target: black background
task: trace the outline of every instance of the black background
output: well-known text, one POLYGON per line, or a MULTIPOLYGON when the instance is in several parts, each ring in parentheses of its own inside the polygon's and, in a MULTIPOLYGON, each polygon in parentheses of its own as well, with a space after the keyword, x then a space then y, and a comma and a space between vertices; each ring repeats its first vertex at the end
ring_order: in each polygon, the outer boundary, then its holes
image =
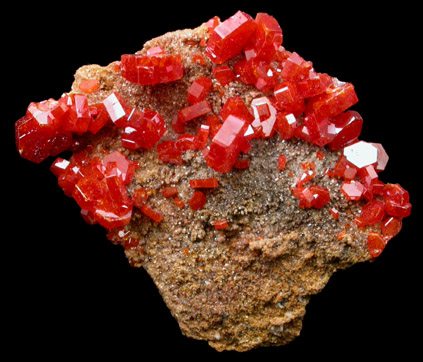
POLYGON ((345 357, 385 357, 400 352, 404 358, 418 351, 421 337, 421 234, 419 222, 422 216, 417 186, 421 164, 420 151, 421 95, 418 88, 421 81, 421 62, 418 54, 421 32, 414 18, 418 10, 406 2, 380 8, 351 2, 332 5, 274 2, 261 6, 179 2, 168 5, 162 2, 152 5, 112 1, 106 2, 13 4, 2 15, 2 106, 4 131, 2 139, 6 144, 2 159, 2 253, 2 328, 7 332, 1 343, 17 356, 50 357, 61 360, 66 356, 83 357, 102 357, 116 355, 119 360, 143 359, 146 354, 155 353, 158 358, 170 351, 175 358, 209 356, 222 358, 269 357, 292 358, 321 357, 337 359, 345 357), (390 157, 387 169, 380 175, 381 181, 399 183, 410 192, 413 208, 412 215, 405 220, 400 235, 391 241, 381 256, 372 263, 361 264, 333 276, 326 288, 309 302, 301 334, 291 345, 259 349, 244 353, 226 352, 220 354, 209 347, 206 342, 189 339, 182 335, 151 280, 143 269, 134 269, 129 266, 121 248, 106 241, 103 228, 84 224, 75 201, 64 196, 49 168, 52 159, 36 165, 19 157, 14 142, 14 122, 23 115, 29 102, 58 97, 70 89, 74 72, 82 65, 95 63, 105 65, 120 58, 120 54, 136 52, 149 39, 173 30, 195 27, 217 14, 223 21, 238 10, 242 10, 253 16, 258 12, 267 12, 278 20, 284 32, 284 47, 313 62, 315 69, 354 84, 360 102, 353 107, 364 117, 363 140, 382 143, 390 157))

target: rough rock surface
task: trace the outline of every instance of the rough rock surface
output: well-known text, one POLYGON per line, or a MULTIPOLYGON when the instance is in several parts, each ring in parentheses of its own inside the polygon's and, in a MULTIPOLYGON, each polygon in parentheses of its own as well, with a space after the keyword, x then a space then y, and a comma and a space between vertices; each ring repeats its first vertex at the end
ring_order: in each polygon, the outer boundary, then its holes
MULTIPOLYGON (((132 266, 146 268, 185 336, 206 340, 214 349, 245 351, 259 346, 287 344, 299 335, 310 296, 319 292, 335 271, 369 259, 365 232, 355 226, 353 219, 362 205, 360 202, 348 202, 340 193, 341 180, 323 175, 325 167, 332 169, 340 155, 298 140, 282 141, 277 134, 269 140, 254 140, 252 144, 250 169, 234 170, 226 174, 219 174, 207 166, 201 152, 189 151, 184 154, 185 164, 180 166, 161 163, 158 159, 156 151, 130 150, 121 147, 118 128, 112 127, 103 130, 89 140, 98 154, 106 150, 123 152, 130 159, 140 163, 132 183, 128 188, 130 194, 137 186, 150 190, 149 204, 164 215, 163 222, 155 224, 135 209, 131 223, 125 228, 142 241, 137 248, 124 250, 132 266), (301 164, 308 161, 316 164, 314 183, 330 189, 331 201, 321 209, 300 209, 290 190, 302 171, 301 164), (160 189, 169 186, 176 186, 180 197, 186 204, 193 191, 189 186, 189 180, 216 176, 219 180, 219 188, 206 190, 207 202, 203 209, 194 211, 187 207, 181 210, 172 201, 161 196, 160 189), (277 160, 280 153, 287 155, 287 167, 282 171, 278 171, 277 160), (213 222, 227 219, 229 227, 222 230, 214 230, 213 222), (341 215, 336 221, 329 213, 330 207, 335 207, 341 215), (324 158, 316 157, 317 150, 323 152, 324 158)), ((165 34, 146 43, 140 53, 159 44, 167 53, 178 53, 182 55, 185 74, 182 79, 171 83, 152 86, 143 86, 130 83, 123 79, 113 63, 107 66, 89 65, 81 67, 76 73, 71 92, 79 93, 79 83, 85 79, 98 79, 101 88, 88 95, 90 103, 99 102, 112 92, 117 90, 131 106, 159 111, 168 124, 168 130, 162 140, 176 138, 170 124, 177 111, 187 105, 186 98, 188 86, 200 75, 211 76, 212 64, 205 56, 206 64, 200 65, 192 60, 193 55, 205 51, 199 40, 207 36, 207 28, 204 24, 200 27, 165 34)), ((238 82, 233 82, 224 87, 214 87, 207 99, 216 115, 228 97, 241 96, 247 105, 260 94, 256 89, 238 82)), ((189 123, 194 128, 206 118, 189 123)))

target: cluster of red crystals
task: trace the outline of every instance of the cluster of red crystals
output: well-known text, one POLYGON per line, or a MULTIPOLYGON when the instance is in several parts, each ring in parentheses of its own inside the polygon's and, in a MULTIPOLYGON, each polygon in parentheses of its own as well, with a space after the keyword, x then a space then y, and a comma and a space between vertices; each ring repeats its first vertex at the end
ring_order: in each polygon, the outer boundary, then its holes
POLYGON ((122 129, 121 136, 122 146, 131 149, 137 149, 141 148, 149 150, 155 146, 164 134, 166 130, 166 124, 160 113, 147 109, 141 110, 137 108, 129 106, 118 93, 114 92, 104 99, 103 103, 113 123, 118 127, 122 129))
POLYGON ((320 209, 324 206, 330 201, 330 197, 329 190, 323 187, 315 185, 308 186, 310 187, 296 186, 292 191, 293 195, 299 199, 299 208, 313 208, 320 209))
POLYGON ((137 163, 128 160, 124 155, 117 151, 110 153, 101 159, 97 157, 90 158, 84 150, 73 154, 69 161, 59 158, 55 161, 51 167, 52 171, 58 178, 58 183, 62 188, 65 194, 74 198, 81 208, 81 213, 86 221, 93 223, 98 223, 107 229, 111 229, 123 226, 129 223, 132 215, 133 201, 128 194, 126 187, 132 180, 137 163))
POLYGON ((57 101, 53 99, 49 99, 38 103, 34 102, 30 103, 24 116, 15 123, 15 133, 17 149, 22 157, 38 164, 49 156, 55 156, 68 149, 72 146, 74 135, 80 135, 88 131, 92 133, 97 133, 109 120, 108 114, 104 112, 104 108, 102 104, 96 104, 89 106, 88 101, 85 95, 73 94, 65 94, 57 101))
POLYGON ((179 54, 167 54, 160 48, 152 49, 145 55, 135 54, 123 54, 121 57, 121 74, 123 78, 130 82, 142 85, 152 85, 171 82, 182 78, 184 73, 181 57, 179 54))

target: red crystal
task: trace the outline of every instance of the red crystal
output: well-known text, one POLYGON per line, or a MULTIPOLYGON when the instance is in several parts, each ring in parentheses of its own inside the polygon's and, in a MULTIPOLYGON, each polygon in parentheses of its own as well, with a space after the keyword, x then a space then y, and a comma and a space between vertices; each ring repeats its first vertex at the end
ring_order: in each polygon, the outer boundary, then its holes
POLYGON ((215 188, 219 186, 218 183, 218 179, 216 178, 209 178, 207 179, 201 179, 191 180, 190 183, 190 187, 193 188, 215 188))
POLYGON ((182 109, 178 112, 178 122, 183 123, 192 120, 208 113, 212 110, 207 100, 203 100, 182 109))
POLYGON ((185 205, 183 201, 176 197, 175 196, 174 201, 175 205, 179 208, 182 209, 186 206, 185 205))
POLYGON ((295 83, 288 81, 283 81, 274 88, 274 92, 275 100, 274 104, 277 110, 281 111, 286 114, 289 113, 293 113, 296 117, 304 111, 304 100, 299 94, 295 83))
POLYGON ((221 64, 239 54, 251 36, 255 31, 256 27, 256 23, 251 16, 239 10, 238 12, 215 27, 214 29, 210 30, 210 36, 205 53, 210 59, 213 62, 217 64, 221 64))
POLYGON ((225 66, 214 67, 212 73, 221 86, 224 86, 228 84, 232 81, 235 80, 236 77, 234 73, 229 66, 225 65, 225 66))
POLYGON ((351 83, 340 82, 335 79, 330 87, 327 88, 325 92, 316 96, 309 98, 307 103, 306 110, 306 114, 314 114, 318 118, 332 117, 337 115, 344 111, 356 103, 358 100, 354 87, 351 83))
POLYGON ((251 105, 252 110, 253 108, 254 120, 251 125, 255 129, 260 129, 260 133, 263 138, 269 138, 273 136, 275 130, 276 116, 276 110, 273 106, 270 101, 267 97, 260 97, 252 100, 251 105))
POLYGON ((346 180, 350 180, 354 179, 357 174, 358 170, 354 165, 350 163, 344 155, 341 155, 336 164, 334 168, 334 173, 336 177, 342 178, 346 180))
POLYGON ((304 187, 298 186, 293 189, 292 192, 295 197, 299 199, 299 208, 313 208, 320 209, 324 206, 330 201, 330 197, 329 190, 323 187, 315 185, 312 185, 308 187, 304 187))
POLYGON ((286 156, 282 154, 280 154, 278 158, 278 170, 280 171, 284 170, 287 162, 286 156))
POLYGON ((276 119, 275 126, 278 131, 281 138, 284 139, 288 139, 292 138, 295 134, 297 126, 297 121, 295 116, 291 113, 286 114, 279 111, 276 115, 276 119))
POLYGON ((176 196, 178 193, 178 189, 175 187, 167 187, 163 189, 162 192, 163 197, 168 198, 176 196))
POLYGON ((128 116, 124 125, 121 137, 122 146, 131 149, 137 149, 141 148, 149 150, 153 148, 165 133, 166 129, 166 123, 159 113, 146 109, 142 111, 134 107, 128 116))
POLYGON ((317 73, 313 71, 315 70, 310 70, 308 75, 306 79, 301 80, 296 83, 299 95, 303 98, 308 98, 316 96, 325 92, 328 87, 332 84, 332 78, 328 74, 322 73, 317 73))
POLYGON ((363 120, 359 113, 355 111, 347 111, 340 114, 334 118, 335 131, 336 133, 335 137, 329 145, 330 150, 339 150, 350 144, 355 142, 360 134, 362 129, 363 124, 363 120))
POLYGON ((81 81, 81 83, 79 85, 79 89, 81 92, 88 93, 92 93, 97 89, 101 86, 100 85, 97 79, 88 79, 81 81))
POLYGON ((329 212, 335 220, 338 220, 340 215, 339 216, 339 211, 335 208, 331 208, 329 211, 329 212))
POLYGON ((148 193, 146 189, 142 188, 139 188, 134 190, 132 198, 134 206, 138 208, 142 207, 147 201, 148 197, 148 193))
POLYGON ((382 221, 385 215, 384 206, 383 202, 376 200, 372 200, 365 204, 362 208, 360 216, 357 219, 359 226, 372 225, 378 223, 382 221))
POLYGON ((125 123, 129 114, 132 110, 119 94, 116 92, 112 93, 103 100, 103 103, 108 113, 110 118, 114 124, 118 127, 122 127, 125 123))
POLYGON ((151 208, 145 204, 143 205, 142 205, 140 209, 142 213, 148 217, 152 220, 158 223, 160 223, 163 219, 164 218, 163 215, 156 211, 151 208))
POLYGON ((219 114, 223 121, 225 121, 227 117, 231 115, 244 120, 250 123, 254 121, 254 117, 249 110, 245 104, 241 97, 232 97, 228 98, 223 106, 220 111, 219 114))
POLYGON ((252 44, 254 48, 255 56, 268 61, 272 60, 277 50, 282 45, 283 39, 282 30, 279 25, 275 18, 265 13, 257 13, 255 20, 257 25, 255 33, 252 39, 252 44))
POLYGON ((184 73, 181 57, 179 54, 170 55, 158 53, 158 54, 145 55, 133 54, 123 54, 121 57, 121 73, 123 78, 130 82, 143 85, 152 85, 171 82, 182 78, 184 73))
POLYGON ((221 119, 217 116, 212 114, 213 115, 208 116, 207 119, 206 123, 209 127, 209 138, 212 140, 222 125, 222 123, 221 119))
POLYGON ((183 152, 187 151, 188 150, 192 150, 196 149, 196 136, 188 133, 185 133, 178 136, 176 141, 175 144, 176 147, 183 152))
POLYGON ((57 177, 58 177, 66 170, 70 163, 68 160, 58 157, 53 163, 50 167, 51 172, 57 177))
POLYGON ((348 200, 352 200, 356 201, 361 199, 362 198, 365 191, 364 187, 360 182, 352 180, 353 181, 345 181, 341 187, 342 192, 348 200))
POLYGON ((91 120, 90 109, 88 105, 88 101, 85 95, 71 94, 70 95, 66 95, 60 98, 59 102, 66 110, 61 122, 61 126, 64 131, 74 132, 80 134, 85 133, 88 129, 91 120))
POLYGON ((201 125, 198 130, 195 139, 194 144, 194 148, 198 150, 202 150, 206 147, 209 136, 210 128, 208 125, 201 125))
POLYGON ((182 165, 183 163, 182 154, 181 150, 177 147, 176 141, 170 140, 166 141, 164 141, 161 143, 157 145, 157 147, 158 157, 160 161, 177 165, 182 165))
POLYGON ((209 78, 202 76, 200 76, 194 81, 188 89, 188 93, 187 98, 188 103, 192 105, 193 104, 203 100, 207 97, 211 89, 212 85, 212 80, 209 78))
POLYGON ((395 218, 397 217, 390 216, 383 220, 381 227, 381 231, 385 241, 388 241, 397 235, 400 231, 402 227, 402 222, 400 218, 395 218))
POLYGON ((244 135, 249 125, 247 121, 232 115, 229 115, 226 119, 213 139, 208 149, 206 149, 205 156, 208 166, 219 172, 225 173, 230 171, 237 159, 242 147, 246 141, 244 135))
POLYGON ((202 208, 203 208, 207 201, 205 194, 201 191, 195 191, 189 201, 189 205, 192 210, 198 210, 202 208))
POLYGON ((311 62, 306 61, 300 56, 296 52, 292 52, 288 57, 283 64, 283 67, 281 73, 281 77, 286 81, 298 82, 303 79, 309 77, 311 69, 313 67, 311 62))
POLYGON ((383 194, 384 206, 385 210, 388 215, 402 218, 410 215, 411 211, 411 205, 409 201, 409 193, 398 184, 386 184, 384 187, 383 194))
POLYGON ((97 103, 99 104, 94 104, 90 106, 90 111, 91 121, 87 130, 93 134, 94 134, 98 133, 110 120, 110 118, 105 106, 103 103, 97 103))
POLYGON ((379 256, 385 248, 386 244, 382 236, 377 232, 370 232, 367 237, 367 244, 370 256, 370 258, 375 258, 379 256))
POLYGON ((214 224, 213 225, 216 230, 219 230, 224 229, 228 227, 228 222, 225 220, 221 220, 223 221, 218 221, 214 222, 214 224))
POLYGON ((246 169, 250 167, 251 161, 249 158, 238 158, 235 163, 233 167, 237 169, 246 169))
POLYGON ((377 163, 375 166, 375 168, 376 172, 380 172, 384 170, 386 166, 389 159, 389 157, 382 145, 379 143, 370 143, 375 147, 376 147, 378 152, 377 157, 377 163))

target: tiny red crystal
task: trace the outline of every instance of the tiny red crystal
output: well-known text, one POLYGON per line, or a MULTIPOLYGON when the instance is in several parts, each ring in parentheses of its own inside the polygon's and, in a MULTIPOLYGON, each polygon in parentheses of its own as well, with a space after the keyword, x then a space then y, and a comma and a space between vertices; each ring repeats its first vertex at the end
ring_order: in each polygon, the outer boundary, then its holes
POLYGON ((207 201, 205 194, 201 191, 195 191, 189 201, 189 205, 192 210, 198 210, 202 208, 203 208, 207 201))

